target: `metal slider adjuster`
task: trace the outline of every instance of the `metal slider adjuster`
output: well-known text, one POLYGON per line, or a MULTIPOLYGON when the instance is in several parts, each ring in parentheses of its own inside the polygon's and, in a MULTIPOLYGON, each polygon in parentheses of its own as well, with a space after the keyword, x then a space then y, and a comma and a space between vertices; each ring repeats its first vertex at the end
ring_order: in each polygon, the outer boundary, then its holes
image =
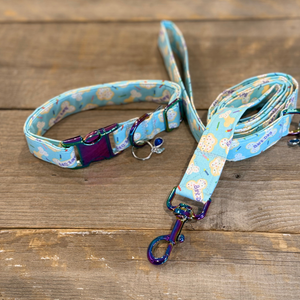
MULTIPOLYGON (((288 141, 287 144, 289 147, 300 146, 300 138, 299 140, 300 134, 300 121, 298 124, 298 128, 296 130, 292 131, 289 132, 288 136, 294 136, 298 138, 293 139, 288 141)), ((300 109, 287 109, 283 111, 283 115, 290 114, 300 114, 300 109)))
POLYGON ((109 134, 113 132, 118 129, 119 125, 116 123, 91 132, 83 138, 79 136, 64 140, 62 143, 63 147, 67 148, 71 146, 76 146, 79 155, 78 168, 87 167, 91 162, 100 161, 105 159, 109 159, 119 154, 121 152, 114 153, 112 149, 109 137, 109 134))
POLYGON ((183 115, 181 110, 182 108, 182 106, 180 98, 178 98, 176 99, 165 107, 163 113, 166 129, 167 132, 169 132, 173 130, 175 128, 171 128, 169 125, 168 116, 167 116, 169 109, 170 109, 176 105, 177 104, 179 105, 179 109, 181 116, 183 115))
POLYGON ((136 143, 134 140, 134 135, 136 131, 136 130, 141 123, 145 120, 149 118, 151 114, 150 113, 146 113, 140 117, 135 121, 130 130, 128 138, 131 145, 137 148, 140 148, 146 145, 146 141, 139 141, 139 143, 136 143))
POLYGON ((196 215, 191 207, 185 204, 181 203, 177 206, 172 206, 172 201, 175 196, 176 188, 178 187, 174 187, 171 192, 166 202, 167 208, 174 213, 176 217, 176 221, 171 234, 167 235, 163 235, 156 238, 151 242, 148 248, 147 253, 148 260, 153 264, 157 265, 161 265, 167 261, 172 250, 174 245, 178 242, 180 243, 184 242, 185 238, 181 231, 186 221, 191 220, 199 220, 204 218, 208 210, 209 206, 211 202, 210 198, 204 205, 201 213, 196 215), (168 243, 167 249, 164 256, 158 258, 153 255, 153 248, 161 241, 167 241, 168 243))

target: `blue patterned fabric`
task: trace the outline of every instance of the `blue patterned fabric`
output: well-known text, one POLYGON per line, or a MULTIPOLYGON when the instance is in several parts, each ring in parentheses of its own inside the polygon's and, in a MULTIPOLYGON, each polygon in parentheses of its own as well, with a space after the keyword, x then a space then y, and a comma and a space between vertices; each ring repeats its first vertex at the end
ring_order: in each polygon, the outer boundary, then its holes
POLYGON ((283 115, 283 110, 295 108, 297 103, 298 89, 298 83, 294 78, 286 74, 274 73, 262 75, 248 79, 237 85, 222 92, 212 104, 208 111, 207 126, 203 124, 195 109, 189 71, 187 47, 181 32, 172 22, 162 21, 158 43, 171 79, 181 86, 185 115, 193 135, 199 143, 184 175, 176 190, 176 194, 204 203, 208 201, 216 186, 226 160, 239 161, 257 155, 274 145, 281 137, 287 135, 292 117, 291 115, 283 115), (174 57, 175 53, 183 65, 183 80, 181 77, 174 57))
MULTIPOLYGON (((72 146, 68 148, 62 147, 62 141, 55 140, 43 137, 43 134, 51 127, 64 118, 75 113, 95 108, 100 106, 124 104, 128 103, 146 101, 157 103, 158 105, 171 103, 180 97, 181 93, 181 88, 175 83, 166 81, 152 80, 142 80, 138 81, 130 81, 118 82, 81 88, 66 92, 50 100, 33 112, 27 120, 24 126, 24 132, 26 137, 30 152, 42 160, 67 168, 76 168, 80 163, 76 157, 74 147, 72 146)), ((149 140, 159 133, 165 130, 166 126, 163 114, 163 108, 151 113, 149 118, 140 124, 137 129, 134 136, 135 140, 149 140)), ((112 133, 115 145, 116 145, 112 152, 117 153, 125 149, 130 146, 128 138, 130 129, 137 118, 119 123, 119 128, 112 133)), ((180 124, 181 119, 179 102, 167 111, 168 121, 169 128, 177 128, 180 124)))
MULTIPOLYGON (((61 146, 63 142, 43 137, 44 133, 52 126, 65 117, 78 112, 94 108, 99 106, 123 104, 133 102, 148 101, 160 104, 171 103, 178 98, 182 100, 183 112, 193 135, 199 143, 191 160, 183 178, 177 188, 176 193, 188 198, 205 203, 211 196, 219 179, 226 160, 236 161, 248 158, 259 154, 273 145, 283 136, 287 135, 292 118, 289 114, 283 115, 283 110, 295 108, 297 103, 298 83, 294 78, 286 74, 274 73, 262 75, 248 79, 237 85, 226 90, 219 95, 209 108, 206 127, 197 114, 194 103, 189 69, 187 48, 182 34, 174 23, 167 21, 162 21, 158 41, 159 47, 172 82, 156 80, 145 80, 118 82, 82 88, 70 91, 51 99, 33 112, 24 125, 24 131, 30 151, 39 158, 65 168, 75 168, 80 164, 75 155, 74 146, 67 148, 61 146), (174 54, 181 61, 183 68, 183 79, 182 79, 175 61, 174 54)), ((147 140, 151 139, 160 132, 166 130, 166 126, 162 108, 154 113, 138 127, 134 137, 135 140, 147 140)), ((137 118, 119 124, 119 128, 112 133, 115 144, 114 153, 118 153, 129 146, 129 130, 137 118)), ((177 128, 181 120, 181 108, 176 103, 167 113, 170 128, 177 128)))

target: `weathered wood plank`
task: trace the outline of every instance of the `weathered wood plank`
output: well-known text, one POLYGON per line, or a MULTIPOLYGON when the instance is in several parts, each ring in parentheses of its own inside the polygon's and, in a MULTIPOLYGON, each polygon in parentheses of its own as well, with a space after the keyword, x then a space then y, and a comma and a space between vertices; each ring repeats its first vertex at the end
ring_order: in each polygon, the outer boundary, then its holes
POLYGON ((105 22, 136 21, 152 21, 164 19, 181 20, 228 20, 251 19, 295 18, 300 18, 299 8, 300 4, 298 0, 286 0, 283 5, 281 0, 271 1, 263 1, 259 0, 247 1, 220 0, 210 1, 183 0, 179 1, 139 1, 135 0, 125 1, 118 0, 104 1, 98 0, 94 1, 74 0, 61 1, 55 0, 50 1, 46 0, 33 1, 27 0, 12 0, 8 1, 2 1, 0 7, 0 22, 41 22, 74 21, 78 22, 101 21, 105 22))
POLYGON ((175 247, 168 263, 162 266, 153 266, 147 261, 146 250, 150 240, 164 231, 122 230, 113 231, 99 230, 10 230, 0 232, 0 291, 1 299, 197 299, 201 294, 201 299, 235 299, 248 300, 252 299, 275 300, 298 300, 300 291, 299 281, 300 271, 300 234, 279 234, 200 232, 191 232, 184 243, 175 247))
MULTIPOLYGON (((4 24, 0 26, 1 50, 0 63, 0 108, 35 108, 54 96, 73 88, 107 82, 136 79, 168 79, 156 42, 159 29, 159 23, 142 23, 138 26, 134 23, 125 23, 120 28, 120 24, 4 24)), ((206 109, 221 91, 249 77, 270 72, 284 72, 300 79, 300 58, 298 54, 299 42, 300 20, 288 21, 252 21, 218 22, 177 22, 185 36, 189 50, 192 82, 197 109, 206 109)), ((122 109, 139 108, 139 103, 132 106, 123 105, 122 109)))
MULTIPOLYGON (((30 111, 0 111, 2 137, 0 141, 1 152, 0 161, 0 228, 86 228, 137 229, 141 228, 154 229, 164 229, 168 234, 174 219, 170 212, 166 212, 165 201, 172 187, 178 184, 185 170, 196 145, 186 124, 182 124, 175 132, 161 134, 165 139, 166 151, 161 156, 157 155, 146 162, 137 161, 133 158, 129 149, 112 160, 96 163, 85 169, 73 170, 63 169, 39 160, 30 154, 21 129, 30 111)), ((299 167, 299 150, 287 148, 286 143, 287 138, 283 138, 278 144, 259 156, 239 162, 227 162, 219 184, 213 195, 213 201, 207 217, 204 221, 186 225, 187 229, 199 230, 203 229, 245 231, 300 232, 299 167)), ((56 139, 65 139, 80 134, 84 134, 113 122, 119 122, 140 115, 143 111, 108 111, 96 110, 73 115, 54 126, 46 135, 56 139)))

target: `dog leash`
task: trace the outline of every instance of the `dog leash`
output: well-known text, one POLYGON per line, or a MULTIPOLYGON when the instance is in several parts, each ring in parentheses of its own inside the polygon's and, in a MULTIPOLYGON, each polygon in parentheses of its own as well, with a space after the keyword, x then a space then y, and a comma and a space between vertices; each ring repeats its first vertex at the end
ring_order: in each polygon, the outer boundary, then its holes
POLYGON ((207 126, 202 123, 194 105, 189 69, 187 48, 182 34, 175 24, 169 21, 162 21, 158 44, 172 82, 168 81, 152 80, 125 81, 87 87, 68 91, 50 100, 35 110, 27 119, 24 126, 24 133, 31 153, 43 160, 65 168, 77 168, 86 167, 92 162, 112 158, 131 146, 134 157, 144 160, 150 158, 153 153, 162 153, 163 138, 155 138, 153 145, 149 141, 162 131, 170 131, 178 127, 183 117, 187 120, 191 131, 198 144, 186 171, 179 185, 173 188, 167 200, 167 207, 176 215, 176 221, 171 234, 158 237, 150 243, 147 253, 149 261, 154 264, 161 264, 167 261, 174 245, 185 240, 181 232, 186 221, 204 219, 211 202, 210 198, 217 184, 226 160, 236 161, 248 158, 259 154, 273 145, 283 136, 288 135, 292 114, 299 113, 295 108, 297 103, 298 83, 293 77, 282 73, 273 73, 250 78, 237 85, 222 92, 212 104, 208 111, 207 126), (160 107, 154 112, 117 124, 117 123, 92 131, 84 137, 79 136, 60 141, 47 138, 43 136, 47 130, 65 117, 78 112, 106 105, 120 104, 147 101, 163 104, 168 103, 164 109, 160 107), (204 204, 202 212, 196 215, 190 206, 182 203, 173 207, 172 202, 176 194, 204 204), (154 248, 161 241, 168 241, 168 246, 164 256, 158 258, 153 255, 154 248), (149 156, 145 158, 138 158, 133 150, 148 144, 151 148, 149 156), (183 65, 183 79, 182 81, 174 56, 174 52, 183 65), (109 136, 110 134, 116 146, 112 147, 109 136))
MULTIPOLYGON (((191 131, 195 139, 199 142, 186 171, 179 185, 173 188, 167 200, 167 207, 176 215, 176 221, 171 234, 158 237, 150 243, 147 254, 149 261, 154 264, 161 264, 166 262, 176 242, 184 242, 184 237, 181 233, 182 228, 187 220, 199 220, 204 218, 211 202, 210 198, 217 184, 226 160, 236 161, 248 158, 259 154, 273 145, 283 136, 288 135, 292 114, 299 113, 295 108, 297 103, 298 83, 293 77, 280 73, 266 74, 248 79, 226 90, 219 95, 209 108, 206 127, 202 122, 198 115, 194 105, 188 62, 188 52, 183 36, 178 28, 171 22, 164 21, 162 24, 158 42, 160 50, 172 81, 178 83, 182 89, 183 109, 191 131), (203 203, 203 211, 199 214, 195 214, 190 206, 182 203, 173 207, 172 202, 176 194, 203 203), (165 255, 158 258, 153 255, 153 249, 161 241, 166 241, 168 245, 165 255), (184 81, 181 79, 173 53, 175 53, 182 64, 184 81)), ((290 141, 290 145, 300 143, 298 139, 290 141)), ((300 134, 298 129, 294 134, 300 134)))

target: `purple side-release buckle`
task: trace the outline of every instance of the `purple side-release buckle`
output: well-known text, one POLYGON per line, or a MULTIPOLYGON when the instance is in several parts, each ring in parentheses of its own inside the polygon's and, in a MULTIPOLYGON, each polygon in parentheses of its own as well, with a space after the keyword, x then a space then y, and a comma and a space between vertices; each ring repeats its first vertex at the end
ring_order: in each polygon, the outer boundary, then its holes
POLYGON ((93 162, 111 158, 115 156, 120 153, 114 153, 112 149, 109 137, 109 134, 118 129, 119 125, 116 123, 99 129, 91 132, 83 138, 80 136, 75 137, 62 141, 62 146, 67 148, 71 146, 76 146, 80 157, 80 162, 82 164, 77 166, 81 168, 89 166, 90 163, 93 162))

